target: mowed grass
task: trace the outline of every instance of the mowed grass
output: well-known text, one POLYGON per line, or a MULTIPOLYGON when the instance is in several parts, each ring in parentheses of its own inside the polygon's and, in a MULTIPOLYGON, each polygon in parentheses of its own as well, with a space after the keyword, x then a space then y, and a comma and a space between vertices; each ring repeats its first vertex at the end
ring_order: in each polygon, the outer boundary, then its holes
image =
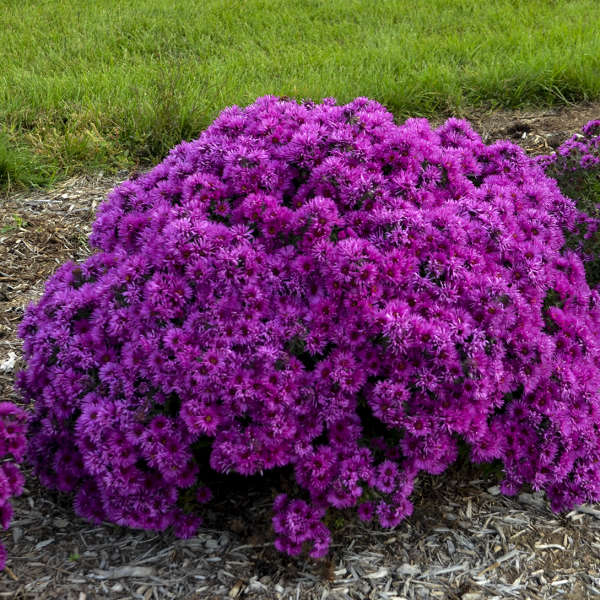
POLYGON ((179 140, 195 138, 224 107, 232 104, 245 105, 264 94, 319 100, 330 95, 342 102, 364 95, 384 103, 399 118, 459 113, 471 107, 519 107, 532 104, 543 105, 600 98, 600 3, 596 0, 426 0, 93 0, 3 0, 0 6, 0 185, 39 183, 83 169, 112 169, 156 162, 179 140))

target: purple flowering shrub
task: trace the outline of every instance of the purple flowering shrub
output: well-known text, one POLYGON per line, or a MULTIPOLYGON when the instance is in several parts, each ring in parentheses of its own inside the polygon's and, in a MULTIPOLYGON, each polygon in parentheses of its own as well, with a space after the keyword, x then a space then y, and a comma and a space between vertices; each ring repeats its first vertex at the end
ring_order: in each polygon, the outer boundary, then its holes
POLYGON ((567 237, 567 244, 578 251, 584 259, 587 282, 594 287, 600 284, 600 237, 597 233, 600 222, 600 120, 592 120, 582 127, 582 134, 576 134, 560 146, 555 153, 537 158, 547 175, 555 179, 564 195, 574 200, 581 213, 577 233, 567 237))
MULTIPOLYGON (((10 498, 22 494, 24 479, 17 465, 23 460, 26 449, 26 414, 20 407, 8 402, 0 402, 0 526, 3 530, 8 528, 13 514, 10 498)), ((6 561, 6 550, 0 542, 0 571, 4 569, 6 561)))
POLYGON ((300 491, 275 498, 273 523, 278 550, 294 555, 306 547, 314 558, 326 554, 331 536, 324 522, 328 508, 356 508, 359 517, 392 528, 412 512, 411 493, 419 472, 441 473, 456 459, 459 445, 468 445, 473 462, 502 461, 504 471, 503 491, 512 495, 527 483, 547 493, 555 510, 600 498, 599 298, 587 285, 581 258, 565 246, 565 232, 575 230, 579 212, 540 167, 509 141, 486 146, 466 122, 452 119, 434 131, 425 119, 411 119, 399 127, 383 106, 361 97, 343 107, 328 99, 319 105, 265 97, 245 109, 230 107, 195 141, 181 143, 153 171, 117 186, 99 211, 90 242, 99 251, 82 264, 65 263, 49 281, 42 299, 28 309, 20 330, 28 364, 17 380, 25 397, 36 404, 31 426, 30 459, 43 484, 74 495, 75 511, 85 518, 158 531, 172 526, 178 536, 193 535, 200 523, 199 505, 211 499, 210 472, 251 475, 286 466, 300 491))

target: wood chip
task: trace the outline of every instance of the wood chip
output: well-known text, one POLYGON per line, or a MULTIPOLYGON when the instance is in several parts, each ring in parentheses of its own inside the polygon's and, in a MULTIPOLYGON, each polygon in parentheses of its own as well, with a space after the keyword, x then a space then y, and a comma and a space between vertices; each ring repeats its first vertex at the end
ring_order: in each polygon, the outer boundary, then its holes
POLYGON ((152 576, 154 573, 154 569, 149 567, 129 566, 125 566, 109 570, 97 570, 90 576, 97 579, 116 579, 129 577, 144 578, 152 576))

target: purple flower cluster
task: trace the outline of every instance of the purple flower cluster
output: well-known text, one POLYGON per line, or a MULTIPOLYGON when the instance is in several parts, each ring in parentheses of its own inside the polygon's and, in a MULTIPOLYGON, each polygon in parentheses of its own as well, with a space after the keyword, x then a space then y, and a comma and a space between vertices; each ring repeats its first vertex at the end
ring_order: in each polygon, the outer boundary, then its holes
POLYGON ((582 133, 573 136, 559 147, 555 153, 535 158, 544 169, 546 174, 556 180, 563 194, 573 200, 581 213, 578 221, 577 234, 567 235, 567 245, 577 251, 584 261, 587 282, 593 287, 600 285, 600 237, 598 233, 600 226, 600 120, 592 120, 582 127, 582 133))
POLYGON ((192 535, 200 522, 196 509, 210 498, 209 471, 250 475, 288 465, 304 498, 276 497, 273 524, 278 549, 295 555, 305 547, 316 557, 326 554, 331 536, 323 522, 328 508, 356 509, 360 517, 392 528, 413 511, 410 496, 419 472, 442 473, 457 457, 458 442, 468 444, 474 462, 502 460, 505 474, 502 490, 514 494, 525 482, 548 493, 555 510, 600 498, 600 355, 599 351, 600 295, 588 287, 580 257, 565 247, 565 231, 574 230, 579 212, 537 164, 509 141, 486 146, 466 122, 452 119, 433 131, 425 119, 411 119, 399 126, 381 105, 361 97, 342 107, 329 99, 320 104, 265 97, 246 108, 230 107, 195 141, 181 143, 152 171, 119 185, 100 209, 90 241, 98 252, 82 264, 66 264, 48 281, 44 297, 28 310, 20 328, 27 366, 17 380, 25 398, 36 403, 31 425, 30 459, 44 484, 75 495, 75 510, 85 518, 159 531, 171 525, 179 535, 192 535))
MULTIPOLYGON (((24 411, 12 403, 6 402, 0 402, 0 527, 4 529, 8 528, 11 520, 13 511, 10 502, 10 497, 20 495, 23 489, 24 479, 17 465, 23 460, 26 449, 26 415, 24 411)), ((4 569, 6 561, 6 550, 0 542, 0 571, 4 569)))
POLYGON ((550 165, 554 165, 561 171, 576 171, 582 169, 589 169, 600 164, 600 120, 592 120, 582 127, 582 133, 574 135, 560 146, 555 153, 548 155, 541 156, 537 158, 538 163, 546 168, 550 165))

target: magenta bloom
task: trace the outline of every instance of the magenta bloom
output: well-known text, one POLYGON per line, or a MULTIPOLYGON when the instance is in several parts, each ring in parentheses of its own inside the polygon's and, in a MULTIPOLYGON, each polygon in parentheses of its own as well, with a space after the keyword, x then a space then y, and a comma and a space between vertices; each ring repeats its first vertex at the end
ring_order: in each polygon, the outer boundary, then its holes
POLYGON ((556 510, 600 498, 600 296, 587 285, 581 256, 565 246, 565 235, 574 231, 581 215, 536 162, 509 141, 486 146, 466 122, 452 119, 434 131, 425 119, 411 119, 399 126, 381 105, 361 97, 342 107, 329 98, 320 104, 263 97, 247 108, 227 108, 197 140, 180 144, 152 171, 117 187, 100 208, 90 241, 97 252, 82 264, 64 264, 48 282, 42 299, 28 309, 20 329, 27 366, 17 380, 24 397, 35 404, 28 455, 45 485, 73 492, 79 515, 157 531, 172 526, 178 535, 191 536, 199 524, 192 510, 210 497, 210 490, 198 486, 206 470, 251 475, 290 465, 303 498, 278 497, 272 520, 280 551, 323 556, 331 540, 323 519, 329 508, 356 508, 363 519, 375 517, 383 527, 394 527, 412 512, 410 497, 418 472, 441 473, 457 458, 459 441, 471 447, 473 461, 502 460, 506 491, 517 491, 526 482, 546 491, 556 510))
POLYGON ((359 518, 363 521, 368 522, 372 520, 374 516, 375 512, 375 506, 373 502, 367 501, 359 505, 357 512, 359 518))
POLYGON ((535 158, 544 169, 546 174, 555 179, 564 195, 573 199, 579 211, 577 235, 568 236, 567 241, 568 246, 574 248, 584 261, 587 280, 591 287, 597 287, 600 282, 600 237, 598 233, 600 226, 600 120, 592 120, 582 127, 581 134, 576 134, 566 141, 552 154, 535 158))
MULTIPOLYGON (((27 416, 22 409, 9 402, 0 402, 0 528, 5 529, 9 527, 13 512, 10 502, 11 497, 20 495, 23 491, 24 479, 17 465, 23 460, 26 447, 27 416)), ((0 542, 0 571, 4 569, 6 561, 6 550, 0 542)))

